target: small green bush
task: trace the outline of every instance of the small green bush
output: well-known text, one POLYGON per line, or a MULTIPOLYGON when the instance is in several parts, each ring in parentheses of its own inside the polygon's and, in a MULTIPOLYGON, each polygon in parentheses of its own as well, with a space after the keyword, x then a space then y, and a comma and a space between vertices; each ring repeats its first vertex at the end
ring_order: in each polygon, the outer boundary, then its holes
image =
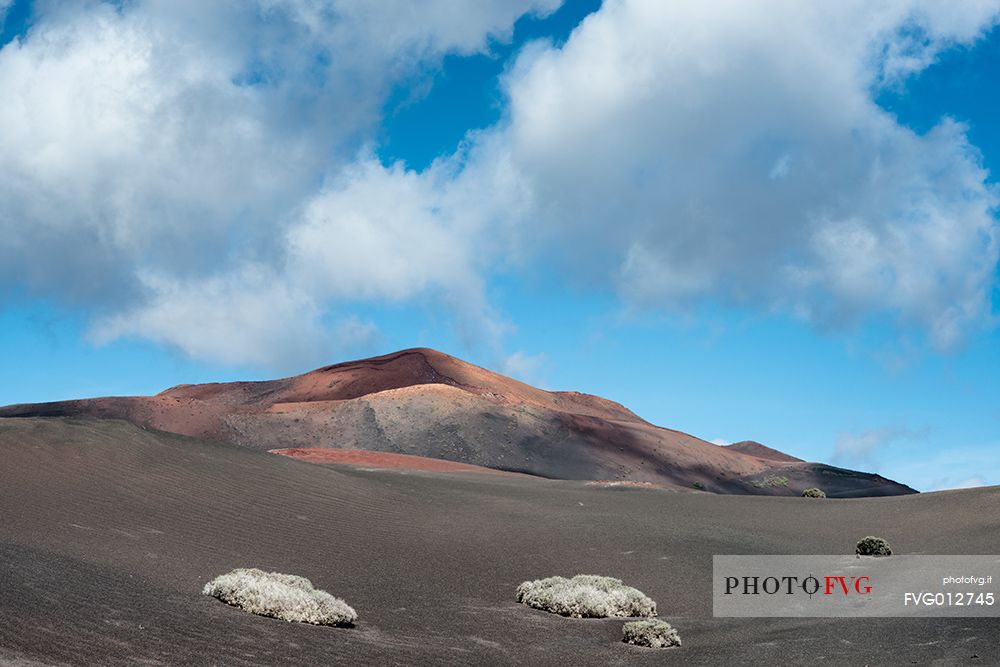
POLYGON ((705 487, 703 483, 699 481, 694 481, 693 483, 693 487, 700 490, 704 490, 705 487))
POLYGON ((822 489, 813 487, 805 489, 802 493, 802 497, 811 498, 826 498, 827 496, 825 492, 822 489))
POLYGON ((302 577, 274 572, 269 573, 255 568, 237 568, 210 581, 203 589, 203 593, 217 598, 250 613, 289 621, 336 626, 351 626, 357 619, 357 613, 348 604, 324 591, 314 588, 310 581, 302 577))
POLYGON ((872 536, 867 536, 857 543, 856 550, 856 555, 869 556, 890 556, 892 552, 890 545, 886 540, 880 537, 872 536))
POLYGON ((681 640, 677 631, 667 622, 657 619, 628 622, 623 625, 624 642, 633 645, 654 648, 665 648, 681 645, 681 640))
POLYGON ((784 476, 772 475, 753 482, 753 486, 757 488, 788 486, 789 479, 784 476))
POLYGON ((578 575, 570 579, 558 576, 524 582, 518 586, 516 594, 517 602, 552 613, 575 618, 638 617, 651 617, 656 615, 656 603, 640 591, 625 585, 618 579, 593 575, 578 575))

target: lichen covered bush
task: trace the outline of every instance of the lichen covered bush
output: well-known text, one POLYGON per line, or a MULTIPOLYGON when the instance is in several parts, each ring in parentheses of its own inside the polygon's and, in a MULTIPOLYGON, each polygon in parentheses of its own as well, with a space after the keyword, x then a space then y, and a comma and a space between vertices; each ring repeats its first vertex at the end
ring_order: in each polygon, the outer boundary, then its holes
POLYGON ((889 543, 883 538, 874 536, 866 536, 856 544, 856 555, 867 556, 890 556, 892 553, 889 543))
POLYGON ((650 617, 656 615, 656 603, 640 591, 625 585, 619 579, 593 575, 578 575, 570 579, 557 576, 522 583, 517 589, 516 600, 534 608, 565 616, 576 618, 634 617, 650 617))
POLYGON ((802 497, 811 498, 827 498, 826 493, 821 489, 813 487, 806 489, 802 492, 802 497))
POLYGON ((250 613, 289 621, 334 626, 351 626, 357 619, 357 613, 345 602, 322 590, 316 589, 309 580, 302 577, 274 572, 269 573, 255 568, 237 568, 210 581, 203 589, 203 593, 217 598, 250 613))
POLYGON ((623 627, 623 642, 638 646, 654 648, 665 648, 681 645, 681 640, 677 631, 667 622, 656 619, 626 622, 623 627))

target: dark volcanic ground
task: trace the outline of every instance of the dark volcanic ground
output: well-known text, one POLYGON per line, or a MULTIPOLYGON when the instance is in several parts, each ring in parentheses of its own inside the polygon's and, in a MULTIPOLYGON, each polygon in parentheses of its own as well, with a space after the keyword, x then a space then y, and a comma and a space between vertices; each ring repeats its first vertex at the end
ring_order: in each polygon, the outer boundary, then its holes
POLYGON ((859 536, 887 536, 898 553, 1000 553, 1000 488, 880 498, 824 500, 593 487, 584 483, 470 474, 375 472, 318 466, 243 448, 144 430, 122 422, 55 419, 4 419, 0 429, 0 662, 19 664, 400 664, 577 664, 794 665, 1000 664, 1000 622, 996 619, 712 619, 710 581, 713 554, 850 553, 859 536), (514 588, 525 579, 580 572, 616 576, 648 593, 684 639, 682 648, 659 651, 625 646, 620 641, 622 620, 569 620, 515 604, 514 588), (251 616, 199 593, 206 580, 239 565, 300 574, 354 606, 361 618, 355 629, 316 627, 251 616))

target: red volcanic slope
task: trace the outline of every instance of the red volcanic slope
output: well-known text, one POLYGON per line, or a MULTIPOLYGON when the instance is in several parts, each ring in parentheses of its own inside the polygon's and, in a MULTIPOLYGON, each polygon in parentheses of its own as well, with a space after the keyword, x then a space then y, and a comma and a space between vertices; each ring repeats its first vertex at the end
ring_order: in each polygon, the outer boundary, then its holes
POLYGON ((717 446, 682 432, 651 425, 616 402, 577 392, 547 392, 430 349, 418 348, 373 358, 327 366, 302 375, 278 380, 177 386, 151 397, 106 398, 0 408, 0 416, 67 416, 121 419, 146 427, 260 449, 359 449, 413 455, 559 479, 629 480, 727 493, 798 494, 804 486, 817 486, 842 495, 881 495, 913 492, 909 488, 873 475, 840 470, 834 473, 760 446, 749 451, 717 446), (778 473, 789 482, 785 485, 764 482, 778 473))
POLYGON ((599 397, 573 392, 548 392, 427 348, 417 348, 379 357, 328 366, 296 377, 271 381, 180 385, 160 393, 156 398, 168 401, 200 401, 212 404, 232 405, 283 406, 288 409, 296 405, 350 400, 390 390, 425 385, 452 386, 486 398, 497 400, 509 399, 550 409, 615 419, 640 420, 635 414, 619 404, 599 397))
POLYGON ((792 456, 754 441, 747 440, 725 445, 728 449, 750 455, 765 460, 783 462, 803 462, 803 460, 792 456))

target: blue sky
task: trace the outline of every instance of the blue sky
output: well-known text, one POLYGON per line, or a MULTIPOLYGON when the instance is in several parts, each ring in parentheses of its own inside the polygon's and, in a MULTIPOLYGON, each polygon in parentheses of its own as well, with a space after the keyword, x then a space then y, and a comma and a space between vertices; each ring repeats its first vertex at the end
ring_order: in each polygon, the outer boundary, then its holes
POLYGON ((267 378, 406 347, 429 346, 548 388, 587 391, 620 401, 651 421, 720 442, 753 439, 805 458, 878 472, 923 490, 1000 483, 1000 350, 995 167, 1000 157, 999 8, 988 3, 948 13, 924 2, 888 2, 879 10, 717 2, 687 8, 640 0, 612 3, 542 0, 453 6, 446 0, 427 3, 419 17, 355 2, 309 4, 288 0, 212 10, 198 3, 1 2, 0 101, 0 404, 158 391, 177 383, 267 378))

